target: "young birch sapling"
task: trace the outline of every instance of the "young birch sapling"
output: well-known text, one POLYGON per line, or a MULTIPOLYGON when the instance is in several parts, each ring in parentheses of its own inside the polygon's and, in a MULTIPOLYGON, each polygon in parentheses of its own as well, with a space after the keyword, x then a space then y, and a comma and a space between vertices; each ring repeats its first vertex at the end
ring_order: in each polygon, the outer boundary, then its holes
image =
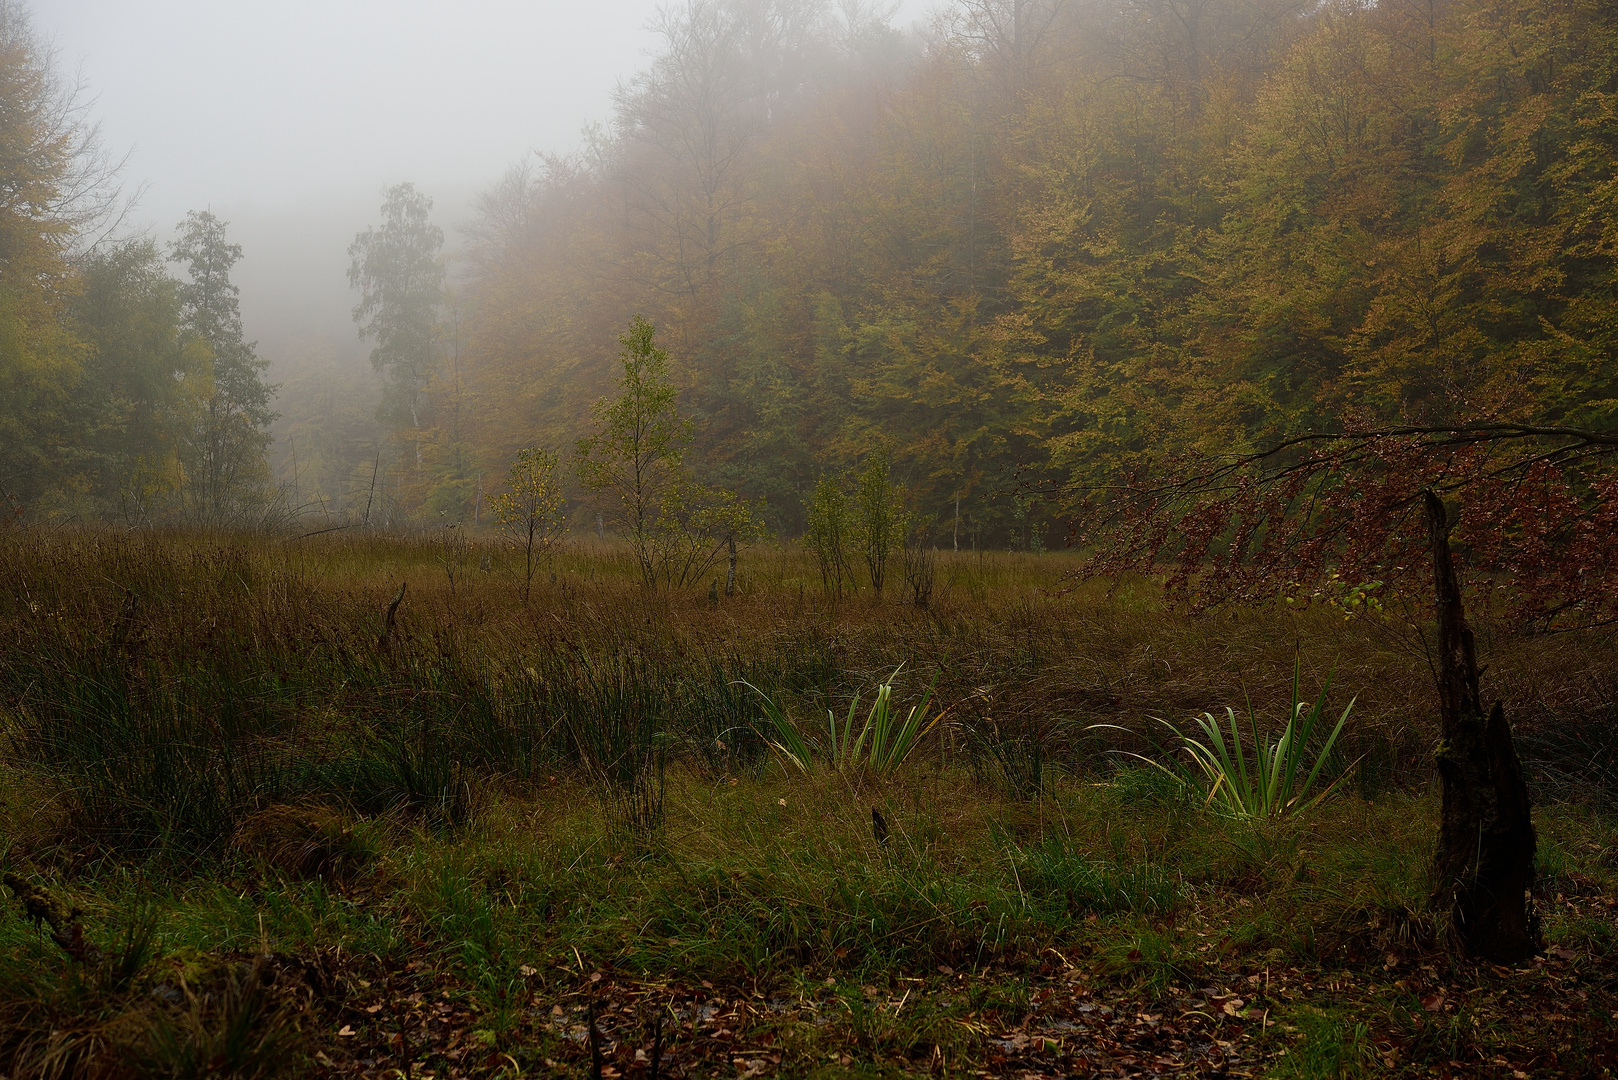
POLYGON ((754 542, 765 534, 758 507, 737 494, 697 483, 684 463, 684 454, 694 436, 691 422, 678 416, 676 393, 669 374, 667 352, 656 344, 653 325, 638 315, 621 339, 619 396, 601 400, 591 407, 596 429, 578 441, 574 458, 580 484, 598 501, 603 519, 631 543, 646 588, 656 588, 660 581, 679 588, 694 585, 734 543, 754 542))
POLYGON ((902 491, 891 481, 889 453, 886 448, 880 448, 872 453, 857 477, 854 501, 855 535, 868 569, 873 590, 880 595, 884 586, 888 561, 894 550, 902 546, 906 528, 905 516, 902 510, 902 491))
POLYGON ((803 543, 815 557, 821 573, 824 588, 830 600, 841 599, 846 584, 853 580, 853 570, 848 558, 847 547, 853 527, 847 498, 839 481, 833 477, 824 477, 816 483, 807 506, 808 525, 803 543))
POLYGON ((508 544, 523 554, 523 602, 529 599, 532 581, 541 564, 549 558, 565 532, 564 501, 557 475, 558 454, 539 448, 521 449, 506 478, 506 491, 488 498, 492 517, 508 544))

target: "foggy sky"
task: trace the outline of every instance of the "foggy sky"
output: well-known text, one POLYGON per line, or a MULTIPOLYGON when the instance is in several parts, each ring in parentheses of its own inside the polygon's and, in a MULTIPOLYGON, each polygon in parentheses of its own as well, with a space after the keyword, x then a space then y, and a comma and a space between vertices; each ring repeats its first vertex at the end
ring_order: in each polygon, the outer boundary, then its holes
MULTIPOLYGON (((63 71, 78 72, 90 93, 110 151, 131 151, 125 180, 148 185, 138 216, 168 230, 188 209, 284 206, 377 191, 385 184, 410 178, 425 190, 482 188, 529 150, 571 150, 585 122, 608 119, 612 86, 641 67, 657 39, 644 28, 659 6, 655 0, 32 0, 36 31, 55 44, 63 71)), ((900 19, 919 17, 926 3, 908 0, 900 19)))
MULTIPOLYGON (((208 208, 226 220, 245 253, 233 276, 240 289, 244 327, 279 380, 310 368, 363 364, 366 351, 351 322, 347 248, 357 232, 376 222, 384 186, 409 179, 435 199, 435 214, 453 248, 476 195, 508 167, 532 151, 572 151, 585 124, 610 120, 612 88, 645 66, 659 39, 647 30, 658 0, 30 0, 35 31, 55 48, 59 71, 82 82, 110 155, 128 158, 122 176, 126 190, 145 189, 126 226, 166 242, 187 210, 208 208)), ((906 0, 895 23, 905 25, 923 16, 936 0, 906 0)))
POLYGON ((55 44, 62 69, 79 72, 91 95, 110 151, 132 150, 125 179, 149 185, 139 212, 166 227, 191 208, 299 203, 313 197, 411 179, 425 188, 490 179, 531 148, 566 149, 586 120, 606 117, 613 81, 633 70, 654 39, 643 29, 655 0, 539 0, 248 0, 34 0, 36 29, 55 44))

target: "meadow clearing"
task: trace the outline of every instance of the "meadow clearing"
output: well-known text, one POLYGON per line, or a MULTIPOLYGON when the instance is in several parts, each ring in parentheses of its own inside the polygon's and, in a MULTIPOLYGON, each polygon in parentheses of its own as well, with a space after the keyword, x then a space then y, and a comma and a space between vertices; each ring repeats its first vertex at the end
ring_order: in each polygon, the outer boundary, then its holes
POLYGON ((900 586, 828 600, 813 562, 791 545, 744 548, 735 590, 645 590, 621 548, 570 542, 525 597, 505 552, 479 541, 337 533, 297 538, 33 530, 0 537, 0 870, 0 1076, 246 1076, 1607 1076, 1618 1057, 1618 816, 1618 690, 1610 630, 1523 638, 1477 621, 1488 694, 1505 698, 1535 795, 1543 954, 1512 969, 1458 957, 1426 895, 1434 831, 1434 689, 1416 626, 1327 603, 1190 613, 1166 610, 1152 582, 1073 584, 1066 555, 940 552, 926 608, 900 586), (1315 788, 1337 784, 1319 805, 1251 821, 1218 811, 1165 724, 1249 702, 1266 732, 1285 720, 1295 663, 1307 698, 1331 680, 1324 711, 1331 722, 1355 702, 1315 788), (894 761, 834 752, 826 711, 861 722, 885 682, 897 716, 933 693, 914 746, 894 761), (812 756, 794 764, 764 701, 794 724, 812 756))

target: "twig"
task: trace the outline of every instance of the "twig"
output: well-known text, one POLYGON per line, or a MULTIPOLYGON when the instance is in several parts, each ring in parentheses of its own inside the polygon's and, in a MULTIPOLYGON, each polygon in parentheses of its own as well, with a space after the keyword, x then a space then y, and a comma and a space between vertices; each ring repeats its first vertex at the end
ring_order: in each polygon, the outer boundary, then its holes
POLYGON ((601 1036, 597 1026, 596 1013, 596 1002, 593 994, 588 1002, 588 1037, 591 1056, 591 1080, 602 1080, 603 1070, 603 1061, 601 1045, 601 1036))
POLYGON ((406 592, 407 582, 402 582, 398 591, 389 605, 386 611, 383 631, 378 641, 379 646, 387 646, 396 628, 396 618, 397 612, 406 592))
POLYGON ((353 528, 359 527, 359 523, 351 523, 343 525, 329 527, 308 532, 283 540, 283 543, 290 543, 295 541, 336 531, 342 531, 353 528))
POLYGON ((380 452, 378 448, 373 467, 373 472, 371 478, 363 524, 368 527, 369 523, 377 476, 380 460, 380 452))

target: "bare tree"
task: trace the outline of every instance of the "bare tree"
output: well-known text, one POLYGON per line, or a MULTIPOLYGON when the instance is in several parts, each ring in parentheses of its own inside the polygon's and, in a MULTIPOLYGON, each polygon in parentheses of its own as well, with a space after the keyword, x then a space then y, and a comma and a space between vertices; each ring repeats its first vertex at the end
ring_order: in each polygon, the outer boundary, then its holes
POLYGON ((1044 61, 1062 15, 1068 7, 1068 0, 964 0, 959 10, 961 21, 956 33, 970 44, 1005 91, 1015 95, 1027 88, 1031 72, 1044 61))

